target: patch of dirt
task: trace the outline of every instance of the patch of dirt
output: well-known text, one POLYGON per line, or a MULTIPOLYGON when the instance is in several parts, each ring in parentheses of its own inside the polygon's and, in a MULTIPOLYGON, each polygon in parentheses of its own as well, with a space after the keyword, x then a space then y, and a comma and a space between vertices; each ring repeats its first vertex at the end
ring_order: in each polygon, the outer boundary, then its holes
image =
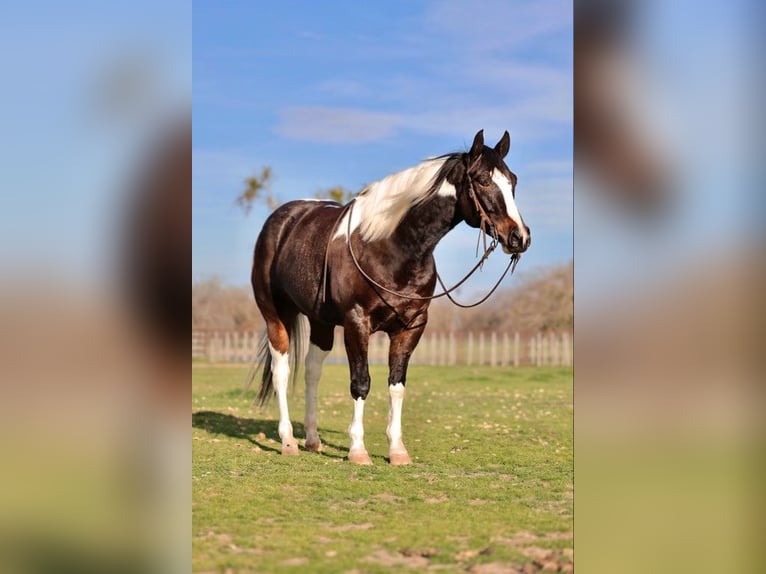
POLYGON ((499 562, 490 562, 492 563, 477 564, 471 567, 468 571, 472 574, 524 574, 522 570, 517 569, 517 568, 507 564, 499 562))
POLYGON ((402 555, 407 557, 416 556, 420 556, 426 558, 430 558, 437 555, 438 553, 437 549, 431 547, 423 549, 418 550, 407 548, 403 549, 399 551, 402 555))
POLYGON ((380 493, 373 496, 372 498, 379 501, 393 503, 402 501, 402 498, 391 494, 383 492, 385 493, 380 493))
POLYGON ((454 557, 456 561, 462 562, 467 561, 476 557, 480 553, 476 550, 472 550, 464 550, 457 553, 454 557))
MULTIPOLYGON (((572 532, 555 532, 540 536, 527 531, 520 531, 510 538, 504 537, 493 537, 491 542, 513 547, 532 561, 523 565, 514 565, 497 562, 473 565, 468 571, 475 574, 535 574, 543 572, 573 573, 574 569, 573 559, 575 554, 571 548, 557 549, 544 548, 537 545, 541 542, 572 539, 572 532)), ((491 546, 482 551, 465 550, 454 556, 457 561, 469 561, 480 554, 491 554, 491 546)))
POLYGON ((399 552, 393 552, 386 550, 378 550, 371 555, 364 558, 363 561, 377 564, 388 567, 396 567, 400 566, 417 569, 427 568, 429 562, 428 558, 418 555, 406 556, 399 552))
POLYGON ((475 550, 469 549, 459 552, 454 556, 455 560, 461 562, 465 562, 470 560, 478 556, 485 556, 490 555, 494 553, 494 549, 492 546, 488 546, 480 550, 475 550))
POLYGON ((530 572, 561 572, 565 573, 572 572, 574 568, 572 559, 574 553, 566 553, 561 549, 550 549, 533 546, 520 548, 521 552, 532 560, 531 566, 536 567, 530 572))
POLYGON ((571 532, 554 532, 539 536, 527 531, 520 531, 510 538, 500 537, 493 537, 492 541, 506 545, 516 547, 533 544, 542 541, 568 540, 573 536, 571 532))
POLYGON ((303 566, 309 563, 309 559, 305 557, 295 557, 282 561, 281 565, 288 566, 303 566))
POLYGON ((372 528, 375 526, 371 523, 363 523, 359 524, 352 524, 338 525, 328 526, 327 530, 334 532, 345 532, 359 530, 367 530, 372 528))
POLYGON ((435 497, 430 497, 423 500, 428 504, 437 504, 445 502, 449 500, 447 496, 441 495, 443 496, 435 497))

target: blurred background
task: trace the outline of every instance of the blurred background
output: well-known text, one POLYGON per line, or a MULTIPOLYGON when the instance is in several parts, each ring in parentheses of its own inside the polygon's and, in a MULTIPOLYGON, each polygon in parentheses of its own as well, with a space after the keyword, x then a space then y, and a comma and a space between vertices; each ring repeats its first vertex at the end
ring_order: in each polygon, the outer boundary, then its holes
POLYGON ((0 448, 3 460, 0 482, 0 569, 4 572, 176 572, 189 571, 190 500, 190 453, 188 423, 188 292, 191 180, 191 9, 186 2, 33 2, 4 2, 0 7, 0 262, 0 448))
POLYGON ((755 532, 760 532, 754 508, 763 501, 757 477, 764 458, 763 375, 758 368, 762 351, 763 273, 762 168, 758 159, 764 151, 755 136, 763 80, 756 23, 764 12, 756 2, 609 2, 575 1, 575 332, 576 564, 584 572, 747 572, 757 570, 755 532))

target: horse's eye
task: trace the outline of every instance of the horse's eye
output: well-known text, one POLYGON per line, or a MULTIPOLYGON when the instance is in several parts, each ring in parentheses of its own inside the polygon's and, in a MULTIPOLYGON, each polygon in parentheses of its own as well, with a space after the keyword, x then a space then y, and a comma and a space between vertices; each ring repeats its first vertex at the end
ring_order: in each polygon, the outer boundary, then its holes
POLYGON ((489 186, 491 182, 491 180, 488 175, 483 175, 478 178, 478 183, 483 186, 489 186))

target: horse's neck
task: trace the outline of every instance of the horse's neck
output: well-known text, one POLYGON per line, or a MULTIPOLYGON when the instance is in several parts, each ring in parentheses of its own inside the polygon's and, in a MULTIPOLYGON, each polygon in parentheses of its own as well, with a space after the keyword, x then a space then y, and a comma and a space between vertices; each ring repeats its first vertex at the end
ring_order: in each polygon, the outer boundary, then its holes
POLYGON ((413 259, 422 259, 431 255, 438 243, 460 220, 456 215, 456 207, 457 201, 455 197, 437 195, 427 201, 415 207, 405 216, 395 232, 394 240, 399 247, 413 259))

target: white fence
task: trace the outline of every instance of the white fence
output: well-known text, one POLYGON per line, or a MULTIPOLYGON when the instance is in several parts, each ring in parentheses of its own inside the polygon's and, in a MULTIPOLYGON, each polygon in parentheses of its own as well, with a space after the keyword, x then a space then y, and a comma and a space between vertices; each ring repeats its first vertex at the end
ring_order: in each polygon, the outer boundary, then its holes
MULTIPOLYGON (((573 342, 569 332, 530 333, 486 331, 461 331, 457 332, 436 332, 424 334, 411 359, 410 364, 440 365, 535 366, 571 366, 573 359, 573 342)), ((261 333, 241 331, 194 330, 192 334, 192 358, 213 362, 235 362, 250 363, 254 361, 261 333)), ((383 333, 376 333, 371 337, 369 345, 369 361, 374 364, 385 364, 388 360, 388 337, 383 333)), ((343 341, 342 328, 337 328, 335 335, 335 345, 327 360, 331 363, 347 363, 343 341)))

